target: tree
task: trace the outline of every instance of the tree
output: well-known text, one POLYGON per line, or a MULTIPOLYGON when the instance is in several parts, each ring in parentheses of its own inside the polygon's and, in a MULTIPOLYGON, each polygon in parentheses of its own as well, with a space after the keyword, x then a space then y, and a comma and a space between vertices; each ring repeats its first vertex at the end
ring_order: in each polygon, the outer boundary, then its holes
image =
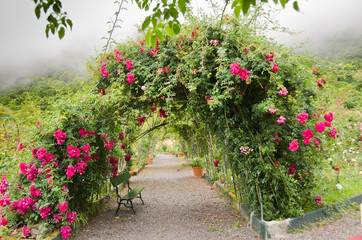
MULTIPOLYGON (((180 32, 180 23, 178 20, 180 14, 185 15, 187 11, 187 7, 191 4, 190 0, 173 0, 170 3, 166 0, 135 0, 136 3, 141 10, 148 11, 152 6, 156 5, 152 10, 153 13, 145 18, 142 24, 142 30, 149 28, 146 35, 146 42, 151 43, 155 46, 157 38, 161 40, 163 39, 164 33, 160 30, 165 30, 171 36, 180 32)), ((54 36, 56 32, 61 40, 64 36, 66 27, 72 29, 73 23, 67 16, 67 12, 63 11, 61 0, 34 0, 36 6, 35 9, 35 14, 38 19, 40 18, 42 12, 47 15, 48 9, 52 10, 47 18, 47 23, 45 31, 48 38, 49 36, 49 30, 54 36)), ((251 6, 257 5, 257 0, 225 0, 223 10, 223 12, 230 3, 235 16, 239 17, 241 13, 246 14, 251 6)), ((279 4, 284 7, 290 0, 272 0, 275 4, 279 4)), ((295 10, 299 11, 299 8, 297 0, 293 0, 293 6, 295 10)), ((260 0, 260 2, 266 3, 270 0, 260 0)), ((122 4, 124 0, 119 3, 122 4)))

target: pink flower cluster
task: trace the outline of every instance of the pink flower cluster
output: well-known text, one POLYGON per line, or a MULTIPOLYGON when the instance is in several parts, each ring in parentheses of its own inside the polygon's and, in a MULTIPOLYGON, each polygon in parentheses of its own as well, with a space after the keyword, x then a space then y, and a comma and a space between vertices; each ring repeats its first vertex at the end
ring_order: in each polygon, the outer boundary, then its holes
POLYGON ((133 67, 134 63, 131 62, 131 60, 127 60, 126 62, 126 66, 128 70, 131 70, 133 67))
POLYGON ((292 151, 297 151, 298 147, 299 148, 298 142, 299 141, 296 140, 292 141, 289 145, 289 149, 292 151))
POLYGON ((162 109, 160 109, 159 112, 159 116, 162 118, 167 118, 168 117, 164 110, 162 109))
POLYGON ((90 135, 94 135, 93 136, 96 134, 93 130, 92 132, 87 130, 81 129, 79 129, 79 132, 82 138, 87 137, 90 135))
POLYGON ((158 74, 163 73, 161 72, 166 73, 171 69, 169 67, 165 67, 163 68, 159 68, 157 71, 158 74))
POLYGON ((217 167, 218 167, 219 163, 219 161, 213 161, 214 166, 217 167))
POLYGON ((254 149, 250 148, 246 146, 244 147, 245 146, 241 146, 240 149, 241 153, 247 155, 251 153, 254 149))
POLYGON ((70 226, 65 226, 61 228, 60 233, 61 233, 63 238, 66 239, 72 234, 70 232, 72 231, 70 226))
POLYGON ((42 193, 40 189, 36 189, 35 186, 36 185, 31 185, 30 190, 30 191, 32 197, 37 197, 42 195, 42 193))
POLYGON ((232 63, 234 64, 230 64, 230 72, 234 74, 232 75, 240 75, 241 80, 245 80, 249 79, 250 75, 249 71, 246 69, 241 69, 239 68, 240 64, 241 63, 232 63))
POLYGON ((211 40, 210 43, 211 44, 217 45, 219 42, 218 40, 211 40))
POLYGON ((280 139, 278 139, 278 135, 279 137, 278 133, 273 134, 272 135, 274 138, 274 142, 280 142, 280 139))
POLYGON ((66 172, 67 177, 70 179, 75 175, 76 171, 76 170, 73 166, 69 165, 66 172))
POLYGON ((30 181, 35 182, 36 177, 38 176, 39 172, 36 167, 35 164, 29 164, 29 167, 26 163, 22 162, 19 164, 20 172, 27 175, 27 179, 30 181))
POLYGON ((271 106, 269 108, 269 113, 274 114, 278 112, 278 109, 275 108, 271 106))
POLYGON ((295 172, 296 164, 290 164, 290 171, 289 169, 288 174, 293 175, 295 172))
POLYGON ((287 88, 285 87, 283 87, 278 93, 279 96, 286 96, 288 93, 287 88))
POLYGON ((309 144, 311 142, 311 138, 315 137, 314 136, 314 135, 311 129, 307 129, 303 131, 303 140, 304 144, 309 144))
POLYGON ((61 204, 57 204, 57 206, 59 209, 61 213, 68 211, 67 210, 68 206, 67 202, 65 202, 61 204))
POLYGON ((135 81, 134 79, 134 75, 130 73, 127 73, 127 80, 129 84, 130 82, 130 84, 135 81))
POLYGON ((308 113, 304 112, 300 114, 297 114, 297 118, 299 120, 297 120, 298 122, 303 124, 306 123, 308 116, 309 116, 308 113))
POLYGON ((7 225, 9 221, 2 216, 1 215, 0 225, 2 226, 6 226, 7 225))
POLYGON ((57 214, 53 214, 53 220, 57 223, 61 221, 62 218, 63 217, 57 214))
POLYGON ((8 182, 6 178, 6 174, 5 174, 2 176, 0 188, 0 193, 3 194, 4 194, 5 191, 8 190, 9 183, 8 182))
POLYGON ((157 38, 156 41, 156 48, 149 53, 152 57, 153 56, 158 52, 159 48, 159 42, 157 38))
POLYGON ((141 117, 139 114, 138 119, 138 121, 140 126, 145 122, 146 118, 145 116, 141 117))
POLYGON ((273 56, 274 58, 274 52, 269 52, 268 56, 267 54, 266 56, 266 60, 271 61, 269 62, 274 62, 273 56))
POLYGON ((321 88, 325 86, 326 84, 326 78, 319 78, 321 79, 317 79, 317 84, 318 88, 321 88))
POLYGON ((101 67, 101 76, 104 77, 108 77, 109 73, 106 69, 106 66, 103 64, 101 67))
POLYGON ((37 158, 43 162, 42 165, 42 167, 46 166, 48 164, 52 163, 55 158, 55 156, 49 153, 46 152, 48 151, 44 148, 40 148, 40 149, 36 151, 37 158))
POLYGON ((89 152, 90 146, 87 142, 87 144, 81 147, 81 149, 84 153, 88 154, 89 152))
POLYGON ((22 229, 23 234, 26 238, 31 232, 31 228, 29 228, 24 225, 22 229))
POLYGON ((104 143, 104 147, 108 150, 110 151, 111 150, 117 145, 117 140, 116 142, 112 142, 111 140, 107 138, 105 142, 104 143))
POLYGON ((285 123, 286 119, 284 116, 280 116, 278 120, 277 121, 278 125, 279 124, 285 123))
POLYGON ((279 69, 277 65, 278 64, 274 64, 272 68, 272 70, 274 73, 278 71, 279 69))
POLYGON ((7 193, 2 197, 0 195, 0 206, 3 207, 7 206, 11 204, 11 197, 10 199, 7 193))
POLYGON ((21 215, 24 215, 28 210, 29 212, 30 206, 31 208, 34 204, 34 200, 31 198, 25 197, 22 199, 17 200, 19 201, 14 201, 11 207, 14 211, 18 211, 21 215))
POLYGON ((40 207, 39 209, 41 216, 42 219, 47 219, 50 214, 51 209, 52 211, 52 206, 48 207, 40 207))
POLYGON ((70 145, 68 145, 67 148, 67 153, 68 153, 70 158, 79 158, 80 156, 80 150, 76 147, 74 147, 70 145))
POLYGON ((111 165, 111 170, 113 178, 114 177, 118 176, 117 175, 118 168, 119 158, 114 158, 110 156, 109 157, 109 161, 111 165))
POLYGON ((124 157, 125 162, 129 162, 131 158, 131 154, 129 153, 128 155, 127 153, 124 157))
POLYGON ((322 205, 322 196, 317 195, 315 199, 316 200, 314 200, 317 205, 322 205))
POLYGON ((57 140, 58 145, 62 145, 65 141, 66 137, 66 135, 62 130, 59 130, 55 131, 53 135, 57 140))
POLYGON ((120 63, 125 59, 121 56, 122 52, 121 52, 117 49, 115 49, 114 52, 114 56, 117 61, 118 62, 120 63))
POLYGON ((75 218, 77 214, 76 212, 67 212, 67 218, 66 216, 67 223, 68 221, 71 225, 73 223, 75 218))
POLYGON ((82 159, 82 161, 77 162, 75 166, 75 168, 79 173, 81 175, 84 173, 85 169, 87 166, 86 161, 85 163, 82 159))

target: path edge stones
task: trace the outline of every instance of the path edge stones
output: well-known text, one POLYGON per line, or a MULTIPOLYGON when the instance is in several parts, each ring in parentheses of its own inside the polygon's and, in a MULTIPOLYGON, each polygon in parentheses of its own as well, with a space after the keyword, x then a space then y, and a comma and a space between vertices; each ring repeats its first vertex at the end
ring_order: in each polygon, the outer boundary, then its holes
POLYGON ((230 201, 232 207, 244 217, 248 220, 252 228, 264 239, 271 239, 276 237, 279 239, 288 239, 288 231, 293 230, 300 229, 315 222, 320 220, 331 216, 336 213, 340 212, 347 207, 354 203, 358 204, 362 204, 362 193, 344 199, 339 202, 337 202, 323 208, 320 208, 306 213, 302 215, 291 218, 286 219, 282 221, 263 221, 255 216, 253 211, 251 211, 247 206, 240 202, 234 194, 228 192, 223 184, 219 182, 213 182, 213 181, 209 174, 205 173, 204 177, 208 182, 212 186, 225 198, 230 201))

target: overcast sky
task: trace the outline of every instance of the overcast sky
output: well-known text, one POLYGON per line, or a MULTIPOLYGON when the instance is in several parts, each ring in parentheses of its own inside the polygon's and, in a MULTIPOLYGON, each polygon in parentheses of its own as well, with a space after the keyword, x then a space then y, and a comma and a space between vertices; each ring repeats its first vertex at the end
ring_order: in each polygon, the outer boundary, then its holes
MULTIPOLYGON (((9 83, 14 82, 18 77, 44 71, 51 67, 65 65, 70 68, 81 68, 82 64, 92 56, 101 51, 106 42, 102 37, 106 37, 110 26, 106 24, 113 16, 118 7, 112 0, 62 0, 63 10, 67 11, 69 17, 74 22, 73 31, 68 31, 62 41, 51 34, 48 40, 45 35, 45 26, 44 15, 39 22, 36 18, 34 12, 34 2, 30 0, 1 0, 0 16, 0 90, 9 83)), ((317 44, 328 35, 348 30, 356 31, 361 29, 362 17, 362 0, 299 0, 300 13, 293 10, 291 6, 281 11, 278 17, 281 25, 303 32, 298 39, 305 39, 309 37, 310 41, 317 44)), ((115 38, 120 41, 137 34, 134 24, 140 24, 147 14, 142 12, 134 5, 128 4, 128 11, 122 11, 122 29, 118 30, 115 38)), ((289 43, 297 39, 284 36, 279 38, 282 41, 289 43)), ((207 6, 200 0, 194 1, 197 6, 207 6)))

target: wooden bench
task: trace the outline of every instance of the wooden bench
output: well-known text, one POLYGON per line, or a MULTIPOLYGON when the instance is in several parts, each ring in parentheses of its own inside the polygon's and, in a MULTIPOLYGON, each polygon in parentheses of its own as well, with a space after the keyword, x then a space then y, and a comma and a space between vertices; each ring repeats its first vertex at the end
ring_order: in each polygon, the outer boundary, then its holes
POLYGON ((121 204, 122 204, 126 207, 132 209, 135 215, 136 215, 136 213, 133 207, 132 199, 136 198, 140 198, 142 202, 143 205, 144 203, 141 195, 141 191, 145 188, 143 186, 132 188, 131 188, 129 184, 129 180, 131 177, 130 173, 126 170, 125 172, 118 176, 114 178, 111 178, 111 182, 112 184, 116 189, 118 207, 115 216, 118 212, 121 204), (126 195, 122 196, 119 188, 119 184, 120 185, 124 183, 127 183, 128 188, 128 192, 126 195))

